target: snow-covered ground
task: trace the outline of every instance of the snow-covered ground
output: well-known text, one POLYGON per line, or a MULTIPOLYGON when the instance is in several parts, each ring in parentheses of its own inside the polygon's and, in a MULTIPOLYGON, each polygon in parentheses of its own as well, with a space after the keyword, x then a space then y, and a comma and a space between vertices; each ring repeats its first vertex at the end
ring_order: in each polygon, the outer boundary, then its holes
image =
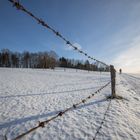
MULTIPOLYGON (((0 139, 2 139, 2 136, 6 135, 9 140, 13 139, 20 134, 37 125, 38 121, 42 121, 46 120, 65 108, 69 107, 78 102, 82 99, 93 93, 103 85, 110 81, 110 73, 89 72, 80 70, 66 69, 66 71, 63 69, 50 70, 34 69, 22 69, 0 68, 0 139)), ((43 128, 40 128, 24 137, 22 139, 33 140, 91 140, 94 138, 96 131, 100 125, 109 102, 106 100, 106 96, 111 94, 110 85, 84 104, 75 109, 68 112, 62 116, 51 122, 43 128)), ((139 140, 140 138, 140 81, 137 76, 133 77, 126 74, 117 75, 117 94, 122 96, 126 99, 122 100, 112 100, 111 105, 106 117, 105 122, 96 138, 98 140, 139 140)))

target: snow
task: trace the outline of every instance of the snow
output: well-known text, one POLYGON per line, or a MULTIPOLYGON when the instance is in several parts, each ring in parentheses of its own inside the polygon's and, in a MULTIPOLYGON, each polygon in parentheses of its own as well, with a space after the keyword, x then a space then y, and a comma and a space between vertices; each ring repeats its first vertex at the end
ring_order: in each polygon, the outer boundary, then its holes
MULTIPOLYGON (((58 68, 54 70, 38 69, 24 69, 0 68, 0 139, 3 139, 4 135, 10 140, 22 133, 33 127, 38 125, 38 121, 43 121, 55 115, 62 110, 73 105, 78 102, 82 99, 93 93, 103 85, 110 81, 110 74, 105 72, 90 72, 81 70, 67 69, 58 68)), ((24 137, 22 139, 37 140, 91 140, 94 138, 96 131, 100 125, 104 114, 107 108, 109 101, 106 100, 106 96, 111 94, 111 90, 110 85, 104 89, 87 102, 75 109, 68 112, 61 117, 59 117, 47 125, 43 128, 40 128, 24 137)), ((102 128, 96 138, 98 140, 107 140, 111 139, 115 140, 123 140, 127 139, 138 140, 140 137, 140 81, 136 75, 132 79, 132 75, 124 74, 121 75, 117 74, 117 85, 116 89, 117 94, 122 96, 126 99, 122 100, 112 100, 111 105, 102 128)))

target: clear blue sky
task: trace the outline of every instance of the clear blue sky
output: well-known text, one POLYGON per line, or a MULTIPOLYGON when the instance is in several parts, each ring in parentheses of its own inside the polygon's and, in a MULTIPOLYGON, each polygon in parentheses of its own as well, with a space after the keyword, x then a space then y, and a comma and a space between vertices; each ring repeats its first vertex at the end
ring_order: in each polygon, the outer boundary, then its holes
MULTIPOLYGON (((121 67, 127 72, 140 72, 140 56, 138 52, 140 52, 140 0, 28 0, 19 0, 23 5, 37 16, 43 19, 50 25, 60 32, 69 40, 73 43, 79 46, 80 45, 82 49, 89 53, 92 56, 109 64, 114 64, 117 68, 121 67)), ((64 42, 48 30, 38 24, 30 17, 21 11, 19 11, 12 7, 10 2, 7 0, 0 0, 0 49, 7 48, 13 51, 22 51, 27 50, 33 52, 54 50, 60 56, 64 56, 69 58, 84 59, 86 58, 80 55, 72 50, 67 48, 64 42)))

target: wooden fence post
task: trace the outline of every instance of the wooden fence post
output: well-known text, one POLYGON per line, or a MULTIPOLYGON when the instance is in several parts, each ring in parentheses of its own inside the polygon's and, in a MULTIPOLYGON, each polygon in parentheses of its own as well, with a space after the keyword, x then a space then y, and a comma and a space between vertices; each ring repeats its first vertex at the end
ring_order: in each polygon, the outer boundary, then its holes
POLYGON ((115 88, 116 82, 116 70, 115 70, 113 65, 110 65, 110 69, 111 77, 111 88, 112 94, 112 98, 116 98, 116 92, 115 88))

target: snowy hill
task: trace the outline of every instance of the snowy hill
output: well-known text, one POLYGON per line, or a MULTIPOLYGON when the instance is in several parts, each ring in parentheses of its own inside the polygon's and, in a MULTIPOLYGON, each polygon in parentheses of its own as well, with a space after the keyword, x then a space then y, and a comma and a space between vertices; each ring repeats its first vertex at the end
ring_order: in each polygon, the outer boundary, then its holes
MULTIPOLYGON (((109 81, 110 81, 110 73, 90 72, 79 70, 77 71, 73 69, 66 69, 64 72, 64 69, 49 70, 35 69, 22 69, 0 68, 0 139, 5 138, 2 136, 6 135, 9 140, 13 139, 20 134, 37 125, 39 121, 43 121, 55 115, 62 110, 73 105, 94 92, 109 81)), ((43 128, 39 128, 22 139, 37 140, 92 140, 94 137, 96 132, 100 125, 109 102, 106 98, 106 96, 111 94, 111 90, 109 85, 87 102, 68 112, 61 117, 59 117, 47 125, 43 128)), ((126 74, 119 75, 118 73, 117 78, 117 86, 116 84, 117 94, 126 98, 123 100, 112 100, 111 105, 109 109, 105 118, 105 121, 99 133, 96 138, 98 140, 139 140, 140 138, 140 80, 138 75, 133 76, 126 74)))

